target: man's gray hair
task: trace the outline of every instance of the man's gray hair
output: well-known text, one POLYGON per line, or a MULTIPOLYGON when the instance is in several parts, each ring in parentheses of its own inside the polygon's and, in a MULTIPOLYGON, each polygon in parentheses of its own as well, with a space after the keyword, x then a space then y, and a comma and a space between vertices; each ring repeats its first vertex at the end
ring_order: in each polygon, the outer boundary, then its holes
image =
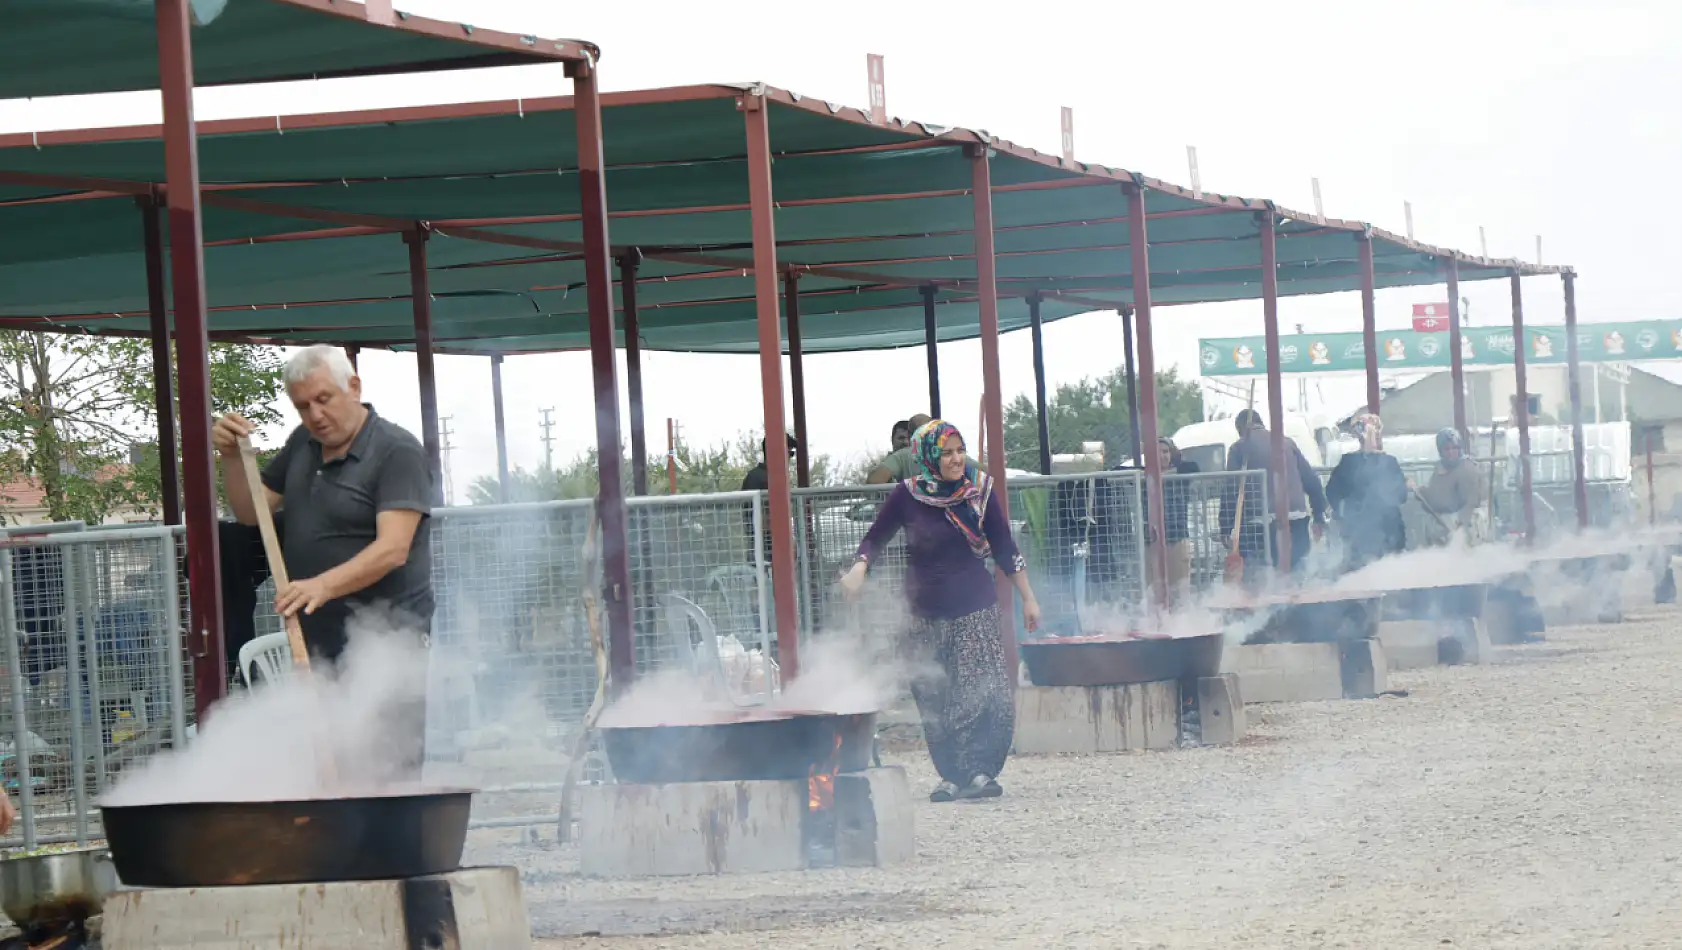
POLYGON ((338 347, 324 344, 317 344, 300 350, 289 359, 284 368, 283 376, 286 386, 295 385, 321 369, 326 369, 337 387, 347 391, 350 379, 357 373, 345 351, 338 347))

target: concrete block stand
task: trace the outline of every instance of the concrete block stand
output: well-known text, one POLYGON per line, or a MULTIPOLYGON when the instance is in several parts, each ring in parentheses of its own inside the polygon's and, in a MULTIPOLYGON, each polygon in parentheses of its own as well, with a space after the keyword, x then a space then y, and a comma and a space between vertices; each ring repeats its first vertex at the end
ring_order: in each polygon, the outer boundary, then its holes
POLYGON ((1196 679, 1196 707, 1199 729, 1198 741, 1203 745, 1224 745, 1238 743, 1246 735, 1247 723, 1239 679, 1236 674, 1227 673, 1220 676, 1196 679))
POLYGON ((1094 754, 1177 747, 1179 738, 1180 688, 1175 680, 1132 685, 1085 687, 1019 687, 1016 698, 1017 712, 1014 752, 1021 755, 1050 754, 1094 754))
POLYGON ((824 822, 808 816, 808 780, 674 783, 665 785, 605 784, 579 787, 581 871, 588 876, 621 877, 754 873, 814 868, 813 854, 825 855, 825 865, 885 866, 909 860, 915 853, 914 812, 908 779, 897 765, 835 776, 834 802, 824 822), (814 833, 831 837, 819 847, 812 846, 814 833))
POLYGON ((1248 703, 1325 701, 1346 698, 1367 698, 1388 690, 1386 662, 1382 645, 1375 638, 1326 643, 1295 643, 1261 644, 1229 647, 1223 661, 1223 671, 1236 674, 1243 699, 1248 703))
POLYGON ((101 945, 108 950, 342 950, 418 950, 423 947, 456 950, 528 950, 532 939, 517 870, 510 867, 465 869, 447 874, 402 880, 120 891, 106 900, 101 945))

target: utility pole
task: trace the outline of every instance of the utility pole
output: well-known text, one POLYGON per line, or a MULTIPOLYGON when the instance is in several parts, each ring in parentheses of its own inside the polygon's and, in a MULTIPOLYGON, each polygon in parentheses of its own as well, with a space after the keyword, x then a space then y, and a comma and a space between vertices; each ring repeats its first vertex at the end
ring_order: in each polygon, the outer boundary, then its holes
POLYGON ((677 483, 676 460, 677 434, 678 425, 675 419, 668 417, 667 422, 668 449, 667 458, 667 467, 669 494, 674 495, 678 494, 677 483))
POLYGON ((453 480, 451 466, 451 453, 453 446, 450 438, 452 434, 450 423, 454 417, 443 417, 440 421, 441 451, 444 482, 444 499, 446 508, 454 504, 453 480))
POLYGON ((553 423, 551 418, 554 408, 540 409, 542 420, 540 427, 543 432, 542 440, 545 446, 545 457, 544 468, 545 472, 552 472, 552 450, 553 438, 552 433, 553 423))

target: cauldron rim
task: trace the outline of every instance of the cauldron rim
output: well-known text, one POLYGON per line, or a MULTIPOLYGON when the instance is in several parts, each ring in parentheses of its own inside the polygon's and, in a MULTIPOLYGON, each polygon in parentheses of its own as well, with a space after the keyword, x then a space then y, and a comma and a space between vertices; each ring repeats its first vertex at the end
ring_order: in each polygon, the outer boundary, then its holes
POLYGON ((478 794, 478 789, 451 786, 414 790, 379 792, 372 794, 273 799, 181 799, 157 802, 114 803, 103 799, 96 804, 102 810, 134 810, 179 807, 228 807, 257 806, 274 807, 312 805, 327 803, 426 799, 478 794))

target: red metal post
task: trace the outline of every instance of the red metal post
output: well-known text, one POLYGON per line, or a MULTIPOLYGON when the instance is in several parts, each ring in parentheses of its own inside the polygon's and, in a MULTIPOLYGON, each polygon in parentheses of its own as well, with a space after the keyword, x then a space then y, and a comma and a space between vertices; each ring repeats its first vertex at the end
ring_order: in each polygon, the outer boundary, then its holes
MULTIPOLYGON (((990 149, 984 144, 969 145, 972 173, 972 220, 982 358, 984 427, 988 473, 995 483, 994 496, 1008 516, 1009 508, 1003 421, 994 225, 991 201, 990 149)), ((1003 644, 1012 683, 1016 682, 1019 661, 1016 635, 1014 590, 1002 575, 998 579, 1003 644)))
POLYGON ((1028 294, 1027 303, 1029 311, 1032 346, 1032 358, 1035 380, 1037 433, 1038 437, 1040 473, 1045 476, 1051 474, 1051 454, 1041 315, 1041 296, 1036 292, 1028 294))
POLYGON ((626 507, 623 482, 623 454, 618 407, 616 344, 600 98, 594 62, 573 62, 566 67, 574 88, 574 113, 580 177, 581 212, 598 457, 600 487, 595 510, 599 524, 609 638, 609 656, 614 694, 621 694, 636 676, 626 507))
POLYGON ((1510 277, 1516 394, 1514 412, 1519 440, 1519 485, 1525 528, 1526 543, 1534 543, 1536 534, 1531 462, 1528 406, 1526 342, 1522 305, 1521 278, 1515 271, 1510 277))
POLYGON ((1137 350, 1134 337, 1133 310, 1132 306, 1124 306, 1117 311, 1122 320, 1124 351, 1124 371, 1130 415, 1130 451, 1135 469, 1144 467, 1141 452, 1139 402, 1137 379, 1137 350))
POLYGON ((210 705, 224 696, 228 678, 223 635, 215 467, 210 432, 212 405, 210 395, 201 213, 193 101, 193 75, 189 0, 157 0, 155 5, 163 113, 172 286, 174 294, 180 412, 184 424, 181 432, 182 474, 188 559, 190 616, 189 649, 194 659, 195 708, 199 723, 205 721, 210 705))
POLYGON ((1154 566, 1152 592, 1155 603, 1164 609, 1169 608, 1171 595, 1167 571, 1169 562, 1165 532, 1164 473, 1157 448, 1158 431, 1158 410, 1154 366, 1154 349, 1145 193, 1143 188, 1135 184, 1123 186, 1128 199, 1130 233, 1132 304, 1137 336, 1138 424, 1146 481, 1149 537, 1155 542, 1146 550, 1154 566))
POLYGON ((619 258, 621 298, 625 345, 630 426, 631 457, 634 495, 643 496, 649 494, 641 358, 640 331, 637 303, 637 275, 642 257, 640 249, 633 248, 619 258))
POLYGON ((1287 574, 1291 572, 1292 548, 1288 474, 1292 463, 1287 448, 1282 379, 1279 354, 1280 340, 1278 317, 1276 223, 1273 211, 1259 213, 1265 342, 1267 358, 1267 388, 1270 423, 1272 465, 1273 509, 1278 569, 1287 574))
POLYGON ((1461 433, 1464 444, 1471 445, 1466 416, 1464 367, 1463 362, 1462 318, 1459 291, 1458 261, 1451 257, 1444 262, 1449 301, 1450 321, 1450 349, 1452 400, 1454 428, 1461 433))
POLYGON ((796 444, 796 472, 798 485, 803 488, 810 487, 810 469, 803 361, 803 347, 800 323, 798 276, 792 272, 784 276, 784 306, 787 332, 790 372, 790 382, 796 444))
POLYGON ((494 420, 498 467, 499 487, 499 500, 506 505, 510 500, 510 475, 508 459, 502 378, 502 366, 504 358, 501 354, 491 355, 491 370, 494 420))
POLYGON ((170 331, 165 278, 164 241, 157 199, 145 198, 139 200, 143 218, 146 269, 150 318, 150 337, 159 451, 161 508, 164 522, 169 525, 181 525, 180 468, 176 431, 174 384, 171 363, 170 331))
POLYGON ((772 541, 772 579, 778 646, 778 660, 785 683, 799 676, 799 638, 796 593, 791 489, 789 479, 782 377, 782 339, 776 249, 770 137, 766 102, 762 96, 746 94, 738 101, 745 117, 753 244, 753 253, 769 490, 767 526, 772 541))
POLYGON ((1375 271, 1373 246, 1370 233, 1364 232, 1356 235, 1361 276, 1362 327, 1368 412, 1380 413, 1381 397, 1378 351, 1376 332, 1375 271))
POLYGON ((414 335, 422 426, 422 439, 431 472, 434 492, 441 495, 443 483, 441 459, 441 443, 437 397, 430 294, 426 251, 429 231, 422 226, 403 234, 409 254, 414 335))
POLYGON ((1585 467, 1585 445, 1582 418, 1579 345, 1575 296, 1575 274, 1568 271, 1562 274, 1564 305, 1565 332, 1567 340, 1568 389, 1571 412, 1572 441, 1573 493, 1579 531, 1589 526, 1589 512, 1586 488, 1585 467))
POLYGON ((936 418, 941 418, 941 412, 938 345, 938 319, 936 308, 937 287, 932 284, 925 284, 919 289, 923 298, 926 354, 927 359, 930 406, 929 413, 936 418))

